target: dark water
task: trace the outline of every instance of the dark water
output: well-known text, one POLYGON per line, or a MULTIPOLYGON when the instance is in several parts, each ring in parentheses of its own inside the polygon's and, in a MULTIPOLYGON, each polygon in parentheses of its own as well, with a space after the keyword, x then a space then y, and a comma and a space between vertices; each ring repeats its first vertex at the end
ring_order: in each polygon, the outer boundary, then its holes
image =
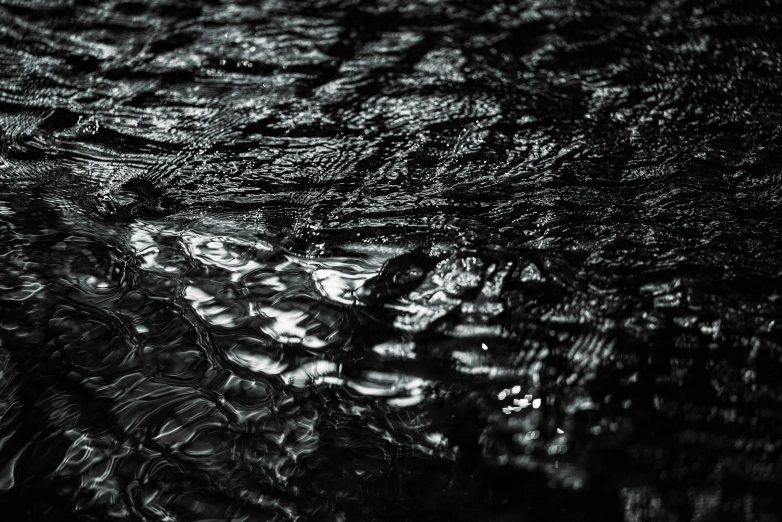
POLYGON ((8 521, 486 520, 491 521, 782 521, 782 165, 782 60, 777 9, 763 2, 528 1, 508 2, 399 0, 314 2, 1 0, 0 21, 0 510, 8 521))

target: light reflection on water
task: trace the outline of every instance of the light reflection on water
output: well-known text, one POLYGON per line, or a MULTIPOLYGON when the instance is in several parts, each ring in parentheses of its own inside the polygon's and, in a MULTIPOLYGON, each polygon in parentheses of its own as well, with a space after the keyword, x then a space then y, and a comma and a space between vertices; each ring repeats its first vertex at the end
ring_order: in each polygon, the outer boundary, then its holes
MULTIPOLYGON (((141 270, 179 279, 183 299, 209 328, 218 328, 221 336, 232 336, 240 341, 224 353, 227 360, 263 377, 278 376, 285 383, 297 388, 323 384, 345 386, 356 393, 367 396, 385 397, 389 405, 399 407, 415 405, 425 398, 421 390, 426 384, 425 380, 398 372, 363 371, 351 377, 341 376, 340 365, 330 360, 310 357, 296 360, 297 366, 291 367, 293 360, 285 351, 294 352, 299 346, 314 355, 345 344, 351 327, 352 307, 367 307, 359 292, 368 281, 378 276, 383 266, 394 254, 394 250, 354 252, 354 257, 304 257, 286 254, 273 261, 266 259, 275 250, 270 243, 261 239, 239 239, 226 235, 198 232, 192 221, 183 230, 169 223, 159 225, 135 222, 129 245, 143 261, 141 270), (176 238, 175 246, 180 252, 160 252, 165 248, 156 243, 156 238, 176 238), (200 269, 192 273, 182 262, 184 258, 197 263, 200 269)), ((379 345, 373 351, 382 355, 400 344, 386 343, 390 348, 379 345)), ((413 343, 406 343, 412 356, 413 343)))
MULTIPOLYGON (((585 388, 617 353, 616 341, 603 322, 577 335, 555 328, 557 309, 549 311, 551 330, 542 336, 509 327, 505 319, 508 284, 541 284, 530 264, 480 259, 468 251, 444 252, 442 245, 419 254, 401 247, 322 243, 314 254, 284 251, 276 239, 233 218, 134 220, 111 255, 102 254, 88 235, 107 233, 72 212, 68 220, 77 231, 54 245, 53 250, 78 252, 54 277, 77 303, 99 303, 123 333, 110 351, 87 356, 74 352, 73 367, 91 376, 83 382, 95 399, 106 401, 114 431, 64 431, 69 446, 54 474, 64 479, 80 477, 75 493, 85 498, 83 509, 103 503, 126 506, 106 516, 121 517, 137 508, 158 517, 178 501, 154 488, 130 503, 119 500, 130 485, 116 473, 128 459, 142 459, 152 472, 168 458, 215 481, 246 481, 248 476, 263 476, 281 486, 308 480, 300 462, 311 462, 317 470, 337 437, 339 446, 387 444, 421 457, 461 463, 473 451, 485 464, 540 474, 554 487, 576 492, 592 486, 583 450, 589 439, 571 434, 584 429, 576 419, 599 408, 585 388), (438 409, 466 392, 487 413, 477 419, 442 418, 438 409), (463 422, 472 423, 476 445, 463 437, 463 422), (353 436, 338 427, 362 418, 353 436), (568 362, 564 372, 552 372, 556 356, 568 362), (421 255, 434 258, 428 271, 418 269, 421 255), (508 349, 521 343, 527 350, 508 349)), ((50 325, 64 331, 64 346, 76 348, 101 337, 105 325, 71 320, 72 311, 62 309, 50 325)), ((5 301, 45 299, 37 293, 48 285, 27 278, 4 297, 5 301)), ((55 398, 48 422, 66 425, 82 415, 74 406, 55 398)), ((627 427, 598 418, 589 428, 589 437, 626 437, 627 427)), ((300 509, 300 500, 269 502, 260 494, 251 503, 291 515, 300 509)), ((375 477, 381 471, 372 467, 356 471, 358 477, 375 477)), ((5 490, 14 487, 14 466, 5 473, 5 490)), ((239 488, 244 503, 249 490, 239 488)))

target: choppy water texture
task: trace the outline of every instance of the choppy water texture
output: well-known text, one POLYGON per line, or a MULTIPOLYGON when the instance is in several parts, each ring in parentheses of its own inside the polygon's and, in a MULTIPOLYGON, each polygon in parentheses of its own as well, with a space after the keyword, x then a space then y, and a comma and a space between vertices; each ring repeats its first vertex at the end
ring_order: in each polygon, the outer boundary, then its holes
POLYGON ((1 0, 0 14, 0 510, 8 521, 250 521, 271 520, 704 521, 782 521, 782 284, 781 15, 762 2, 531 1, 509 2, 399 0, 318 2, 1 0))

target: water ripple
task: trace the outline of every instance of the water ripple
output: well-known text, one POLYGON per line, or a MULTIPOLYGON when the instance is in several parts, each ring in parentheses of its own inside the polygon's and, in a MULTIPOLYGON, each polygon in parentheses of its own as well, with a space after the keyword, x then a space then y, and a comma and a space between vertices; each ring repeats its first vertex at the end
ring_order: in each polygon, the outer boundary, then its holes
POLYGON ((778 13, 763 3, 596 1, 381 1, 241 2, 0 0, 0 507, 13 520, 242 520, 780 520, 780 337, 781 207, 778 13))

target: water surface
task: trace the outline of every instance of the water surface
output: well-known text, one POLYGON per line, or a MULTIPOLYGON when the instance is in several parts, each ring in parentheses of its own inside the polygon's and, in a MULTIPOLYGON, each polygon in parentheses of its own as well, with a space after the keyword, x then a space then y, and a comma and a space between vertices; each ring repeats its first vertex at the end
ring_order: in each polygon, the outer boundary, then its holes
POLYGON ((469 520, 514 521, 782 521, 780 458, 782 451, 782 191, 780 15, 762 2, 522 1, 158 1, 0 0, 0 505, 10 520, 51 521, 469 520))

